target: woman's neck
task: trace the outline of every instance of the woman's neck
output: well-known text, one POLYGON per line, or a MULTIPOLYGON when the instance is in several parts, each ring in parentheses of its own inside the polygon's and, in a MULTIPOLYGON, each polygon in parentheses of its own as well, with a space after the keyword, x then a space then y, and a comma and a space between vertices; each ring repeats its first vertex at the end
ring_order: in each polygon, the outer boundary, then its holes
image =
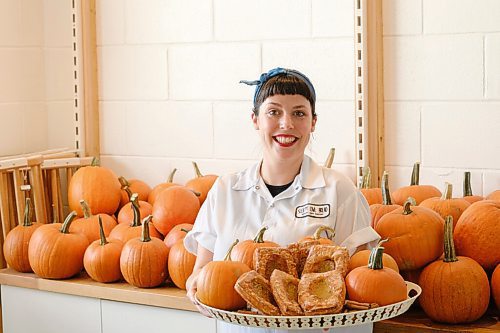
POLYGON ((264 158, 262 162, 260 172, 263 179, 266 184, 273 185, 283 185, 292 182, 300 171, 303 159, 294 160, 272 161, 269 159, 264 158))

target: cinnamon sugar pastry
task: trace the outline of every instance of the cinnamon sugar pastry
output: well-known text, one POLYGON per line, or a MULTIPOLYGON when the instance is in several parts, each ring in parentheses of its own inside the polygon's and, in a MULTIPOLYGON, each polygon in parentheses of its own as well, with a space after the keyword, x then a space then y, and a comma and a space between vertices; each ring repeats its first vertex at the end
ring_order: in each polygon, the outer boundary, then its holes
POLYGON ((345 303, 346 289, 344 279, 340 272, 333 270, 322 273, 304 273, 298 285, 298 302, 304 311, 305 315, 311 315, 332 314, 339 313, 342 309, 345 303))
POLYGON ((346 247, 342 247, 333 245, 313 245, 306 260, 302 274, 311 273, 316 273, 325 272, 333 270, 339 271, 344 278, 347 274, 349 261, 349 255, 346 247))
POLYGON ((299 279, 291 275, 281 271, 276 268, 271 275, 270 282, 271 289, 275 300, 282 314, 286 316, 298 316, 303 315, 303 311, 300 306, 298 302, 298 289, 299 279))
POLYGON ((255 270, 260 274, 266 279, 269 280, 272 273, 275 269, 277 269, 290 274, 295 277, 298 277, 297 273, 296 264, 289 250, 285 248, 281 247, 262 247, 256 249, 253 256, 253 262, 255 270))
POLYGON ((304 242, 298 243, 293 243, 287 246, 295 261, 297 269, 298 276, 301 277, 302 273, 305 263, 309 253, 310 248, 314 245, 318 245, 321 243, 317 240, 312 240, 304 242))
POLYGON ((281 314, 279 308, 277 307, 268 281, 254 270, 241 274, 237 281, 234 288, 249 305, 265 315, 274 316, 278 316, 281 314))

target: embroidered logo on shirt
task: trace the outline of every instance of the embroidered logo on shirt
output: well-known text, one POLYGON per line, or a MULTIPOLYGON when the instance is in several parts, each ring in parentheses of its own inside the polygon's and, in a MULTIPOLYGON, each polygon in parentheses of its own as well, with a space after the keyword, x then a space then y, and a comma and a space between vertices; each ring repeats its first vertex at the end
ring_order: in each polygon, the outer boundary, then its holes
POLYGON ((330 214, 330 204, 307 204, 300 206, 296 207, 295 213, 295 217, 298 218, 310 217, 317 218, 325 218, 329 216, 330 214))

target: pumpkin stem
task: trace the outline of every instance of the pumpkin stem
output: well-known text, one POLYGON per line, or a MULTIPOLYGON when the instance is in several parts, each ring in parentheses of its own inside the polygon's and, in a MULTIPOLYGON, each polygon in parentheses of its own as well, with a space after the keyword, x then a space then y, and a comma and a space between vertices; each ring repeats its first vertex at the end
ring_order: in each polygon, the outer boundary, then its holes
POLYGON ((448 215, 445 219, 444 232, 444 257, 443 261, 446 262, 453 262, 458 261, 455 251, 454 247, 453 234, 453 220, 452 216, 448 215))
POLYGON ((132 193, 130 189, 130 183, 122 176, 121 175, 118 179, 121 185, 121 189, 125 191, 129 199, 129 201, 132 194, 132 193))
POLYGON ((25 202, 24 216, 23 222, 23 226, 27 227, 32 225, 31 216, 31 206, 30 208, 31 203, 31 199, 28 197, 26 197, 25 202))
POLYGON ((463 192, 463 197, 470 196, 472 196, 473 195, 471 187, 471 174, 469 171, 465 171, 467 172, 464 172, 463 192))
POLYGON ((198 197, 202 196, 201 195, 201 193, 196 191, 192 189, 189 189, 190 191, 198 197))
MULTIPOLYGON (((408 215, 412 213, 413 212, 410 207, 412 204, 412 200, 411 201, 409 197, 405 202, 404 204, 404 208, 403 215, 408 215)), ((414 200, 415 199, 411 198, 412 199, 414 200)))
POLYGON ((91 209, 88 205, 84 199, 81 199, 80 201, 80 205, 81 205, 85 220, 86 219, 88 219, 92 217, 93 216, 91 210, 91 209))
POLYGON ((371 250, 369 259, 368 268, 375 270, 383 269, 384 268, 383 263, 383 259, 384 247, 380 246, 377 246, 371 250))
POLYGON ((130 199, 131 205, 133 212, 134 215, 131 227, 136 227, 141 225, 140 217, 141 219, 139 207, 137 201, 138 195, 137 193, 133 193, 130 199))
POLYGON ((448 200, 452 199, 452 184, 447 182, 445 184, 445 189, 441 197, 441 200, 448 200))
POLYGON ((388 173, 385 171, 384 170, 382 177, 381 188, 383 201, 383 205, 392 205, 392 202, 389 188, 388 181, 388 173))
POLYGON ((410 185, 419 185, 419 178, 420 166, 420 162, 415 162, 413 168, 411 179, 411 181, 410 185))
POLYGON ((65 234, 69 234, 69 228, 72 222, 76 217, 77 215, 76 211, 71 211, 73 212, 70 212, 64 221, 62 226, 60 230, 60 232, 65 234))
POLYGON ((226 261, 231 261, 230 256, 231 253, 233 249, 239 241, 237 238, 230 247, 228 251, 223 260, 226 261))
POLYGON ((258 233, 255 237, 253 241, 255 243, 262 243, 264 242, 263 237, 264 234, 267 229, 267 226, 261 228, 258 233))
POLYGON ((359 187, 362 189, 366 189, 370 188, 371 176, 371 171, 369 167, 363 167, 363 173, 360 185, 359 187))
POLYGON ((325 230, 326 238, 332 241, 335 235, 335 229, 332 228, 328 226, 321 226, 314 232, 313 237, 313 239, 317 240, 321 238, 321 233, 325 230), (328 231, 332 232, 331 233, 331 235, 329 235, 328 231))
POLYGON ((101 215, 98 215, 99 230, 100 234, 100 245, 103 246, 107 244, 108 242, 105 235, 103 228, 101 215))
POLYGON ((195 171, 196 177, 198 178, 203 176, 200 171, 198 166, 196 162, 192 161, 193 166, 195 171))
POLYGON ((186 233, 190 232, 189 231, 189 230, 182 228, 180 230, 186 233))
POLYGON ((100 166, 100 160, 99 158, 95 156, 96 157, 93 157, 91 164, 91 166, 100 166))
POLYGON ((142 228, 141 239, 140 237, 141 242, 147 242, 151 241, 149 226, 149 224, 153 217, 152 215, 149 215, 143 219, 142 224, 142 228))
POLYGON ((327 168, 331 168, 331 166, 332 166, 335 154, 335 148, 331 147, 333 148, 330 148, 329 154, 324 164, 325 167, 327 168))
POLYGON ((168 183, 172 183, 173 181, 174 176, 177 170, 178 169, 174 168, 169 175, 167 179, 167 180, 168 183))

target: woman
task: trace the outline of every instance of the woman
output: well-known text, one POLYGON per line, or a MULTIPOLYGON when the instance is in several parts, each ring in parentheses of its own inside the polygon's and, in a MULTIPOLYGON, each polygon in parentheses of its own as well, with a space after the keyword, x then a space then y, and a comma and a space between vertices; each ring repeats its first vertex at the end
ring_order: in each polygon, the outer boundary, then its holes
MULTIPOLYGON (((260 135, 263 146, 263 156, 260 162, 239 173, 221 177, 216 181, 199 213, 193 228, 184 241, 187 249, 198 257, 192 274, 187 282, 188 297, 196 304, 195 297, 197 276, 202 267, 212 260, 222 260, 234 240, 252 239, 262 226, 268 226, 265 239, 285 246, 313 233, 321 225, 328 225, 336 230, 334 242, 348 248, 350 255, 362 248, 374 246, 380 237, 370 226, 369 208, 364 198, 349 179, 334 170, 320 166, 304 153, 317 120, 315 109, 315 90, 309 78, 295 70, 276 68, 261 75, 259 80, 241 82, 256 86, 252 119, 253 125, 260 135)), ((218 321, 218 332, 263 332, 272 330, 256 329, 233 325, 218 321)), ((362 332, 371 332, 369 327, 362 332)))

